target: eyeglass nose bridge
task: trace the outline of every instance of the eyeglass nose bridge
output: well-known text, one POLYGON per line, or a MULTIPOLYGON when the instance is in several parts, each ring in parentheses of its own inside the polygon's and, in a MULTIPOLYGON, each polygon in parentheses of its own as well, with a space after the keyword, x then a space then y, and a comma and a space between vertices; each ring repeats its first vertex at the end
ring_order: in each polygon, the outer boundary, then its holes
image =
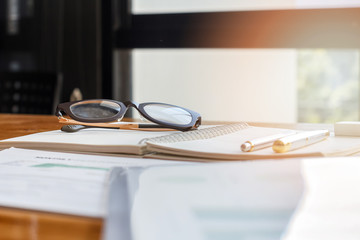
POLYGON ((132 117, 133 113, 132 115, 132 109, 130 108, 135 108, 140 114, 142 117, 142 113, 139 107, 140 103, 139 105, 137 102, 130 100, 129 101, 121 102, 125 105, 126 109, 126 110, 123 115, 127 114, 127 117, 132 117))
POLYGON ((138 109, 139 105, 137 102, 133 101, 129 100, 131 101, 127 101, 123 102, 124 104, 127 108, 132 107, 133 107, 137 109, 138 109))

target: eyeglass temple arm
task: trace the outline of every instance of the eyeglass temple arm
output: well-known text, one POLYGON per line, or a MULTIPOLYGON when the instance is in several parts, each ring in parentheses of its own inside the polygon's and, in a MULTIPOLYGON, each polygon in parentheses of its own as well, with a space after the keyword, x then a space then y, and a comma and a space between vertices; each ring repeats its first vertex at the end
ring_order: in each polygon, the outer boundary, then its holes
POLYGON ((165 131, 174 131, 174 129, 165 128, 157 124, 148 124, 128 123, 120 124, 100 123, 87 123, 76 121, 76 120, 59 117, 59 123, 65 124, 78 125, 92 126, 93 127, 112 128, 133 130, 137 129, 146 130, 152 131, 150 130, 155 130, 160 131, 158 130, 165 131))

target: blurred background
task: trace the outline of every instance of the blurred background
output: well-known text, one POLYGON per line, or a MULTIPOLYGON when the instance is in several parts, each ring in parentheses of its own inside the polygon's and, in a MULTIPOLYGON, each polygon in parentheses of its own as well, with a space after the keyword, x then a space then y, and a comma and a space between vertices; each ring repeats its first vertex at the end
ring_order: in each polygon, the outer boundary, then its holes
POLYGON ((143 102, 156 101, 180 105, 200 112, 205 120, 268 122, 291 123, 295 122, 328 123, 345 120, 359 121, 360 114, 359 98, 360 0, 278 0, 274 1, 258 0, 250 1, 228 0, 224 1, 206 0, 76 0, 1 0, 0 5, 0 112, 51 114, 57 103, 76 99, 105 98, 143 102))

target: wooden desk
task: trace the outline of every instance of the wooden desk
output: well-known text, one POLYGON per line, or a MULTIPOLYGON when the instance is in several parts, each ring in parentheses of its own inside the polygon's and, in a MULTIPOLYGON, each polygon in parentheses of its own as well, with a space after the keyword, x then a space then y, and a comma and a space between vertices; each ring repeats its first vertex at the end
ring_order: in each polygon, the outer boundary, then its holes
MULTIPOLYGON (((69 240, 73 239, 80 240, 85 240, 100 239, 104 219, 83 217, 75 216, 18 209, 4 207, 0 207, 0 240, 11 240, 15 239, 28 240, 36 239, 69 240)), ((62 125, 58 124, 56 116, 30 115, 0 114, 0 140, 12 137, 20 136, 33 133, 58 129, 62 125)))

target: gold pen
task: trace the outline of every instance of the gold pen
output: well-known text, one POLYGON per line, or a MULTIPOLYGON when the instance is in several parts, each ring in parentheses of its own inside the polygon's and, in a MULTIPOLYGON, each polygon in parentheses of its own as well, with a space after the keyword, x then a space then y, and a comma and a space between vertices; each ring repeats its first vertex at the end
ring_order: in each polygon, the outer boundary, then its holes
POLYGON ((240 147, 243 152, 250 152, 264 148, 269 147, 271 147, 274 141, 276 140, 296 133, 296 131, 288 131, 290 132, 281 133, 267 136, 259 138, 257 138, 244 142, 240 147))
POLYGON ((308 131, 299 133, 276 140, 273 144, 273 148, 274 152, 279 153, 283 153, 309 145, 323 140, 327 138, 330 135, 329 130, 316 130, 312 131, 308 131))

